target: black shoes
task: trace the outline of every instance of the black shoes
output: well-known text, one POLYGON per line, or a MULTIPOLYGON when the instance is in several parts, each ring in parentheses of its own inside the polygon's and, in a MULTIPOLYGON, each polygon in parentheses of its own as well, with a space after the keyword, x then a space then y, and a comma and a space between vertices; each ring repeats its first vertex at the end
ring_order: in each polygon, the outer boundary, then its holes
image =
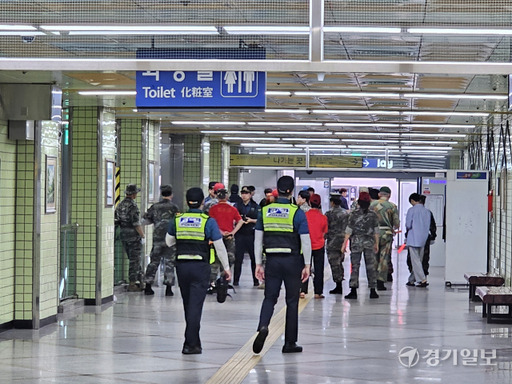
POLYGON ((357 288, 351 288, 351 290, 349 294, 345 296, 345 299, 357 299, 357 288))
POLYGON ((379 280, 377 280, 377 290, 382 291, 383 291, 387 290, 386 286, 385 286, 383 281, 379 280))
POLYGON ((182 350, 182 354, 190 355, 193 354, 201 354, 202 352, 202 348, 198 346, 193 347, 189 346, 184 346, 182 350))
POLYGON ((172 286, 171 285, 167 285, 166 287, 165 296, 174 296, 174 294, 172 290, 172 286))
POLYGON ((253 345, 253 351, 255 354, 259 354, 263 348, 264 344, 269 332, 268 327, 264 326, 262 326, 259 330, 258 334, 255 339, 253 345))
POLYGON ((415 286, 421 288, 425 288, 430 284, 426 281, 422 282, 415 286))
POLYGON ((147 295, 154 295, 155 292, 152 290, 151 285, 152 284, 146 283, 145 285, 144 294, 147 295))
POLYGON ((298 345, 295 343, 285 343, 285 344, 282 349, 282 353, 299 353, 303 351, 303 347, 298 345))
POLYGON ((387 278, 387 282, 393 282, 393 277, 391 273, 388 273, 387 278))
POLYGON ((379 298, 379 296, 376 291, 375 288, 371 288, 370 291, 370 299, 374 299, 379 298))
POLYGON ((329 291, 330 294, 341 294, 343 293, 342 288, 342 284, 341 282, 337 282, 336 285, 336 287, 332 290, 329 291))
POLYGON ((408 282, 407 281, 406 286, 414 287, 415 285, 415 283, 413 282, 408 282))

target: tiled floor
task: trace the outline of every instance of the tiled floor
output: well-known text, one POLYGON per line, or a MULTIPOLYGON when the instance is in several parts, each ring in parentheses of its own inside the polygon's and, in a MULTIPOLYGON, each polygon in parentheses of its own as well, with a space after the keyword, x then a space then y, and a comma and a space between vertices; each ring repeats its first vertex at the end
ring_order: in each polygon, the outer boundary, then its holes
MULTIPOLYGON (((395 283, 376 300, 369 300, 365 282, 362 278, 358 301, 348 301, 337 295, 329 295, 328 290, 334 287, 332 280, 327 281, 324 300, 310 300, 300 316, 299 342, 304 348, 304 353, 282 355, 282 337, 260 358, 247 351, 247 359, 255 364, 254 368, 233 364, 232 356, 249 344, 255 333, 263 291, 253 288, 250 277, 245 275, 237 292, 223 304, 217 303, 214 296, 207 296, 201 330, 203 355, 181 355, 184 324, 180 295, 163 297, 163 288, 157 288, 155 297, 134 293, 118 295, 116 302, 101 308, 86 308, 38 331, 8 331, 0 334, 0 383, 61 383, 65 384, 96 383, 205 383, 220 369, 236 369, 243 379, 235 381, 220 380, 216 382, 272 383, 510 383, 512 379, 512 326, 487 324, 481 317, 481 305, 468 302, 468 288, 444 288, 443 268, 432 268, 429 287, 425 289, 406 287, 407 271, 403 259, 396 264, 395 283), (399 358, 399 351, 405 352, 416 347, 420 356, 412 354, 414 367, 405 367, 410 362, 406 354, 399 358), (496 350, 496 357, 486 361, 481 355, 482 351, 489 356, 496 350), (478 354, 473 366, 464 365, 470 363, 475 349, 478 354), (434 357, 439 352, 439 361, 434 357)), ((281 299, 275 313, 283 307, 281 299)), ((348 292, 348 284, 345 280, 344 289, 348 292)), ((246 261, 245 272, 250 269, 246 261)))

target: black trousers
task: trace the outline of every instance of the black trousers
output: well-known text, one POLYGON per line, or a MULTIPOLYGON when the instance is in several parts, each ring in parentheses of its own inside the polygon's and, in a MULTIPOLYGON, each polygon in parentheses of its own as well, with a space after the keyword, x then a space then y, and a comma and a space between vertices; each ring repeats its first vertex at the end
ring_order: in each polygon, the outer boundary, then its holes
POLYGON ((209 286, 210 269, 210 265, 202 261, 192 261, 180 262, 178 261, 176 267, 179 285, 182 297, 186 324, 184 345, 191 347, 201 347, 201 343, 199 335, 202 312, 207 290, 209 286))
MULTIPOLYGON (((317 250, 312 250, 312 261, 313 279, 314 293, 319 295, 323 295, 324 281, 325 255, 325 248, 323 247, 317 250)), ((308 289, 309 279, 305 282, 301 284, 301 292, 308 293, 308 289)))
POLYGON ((240 279, 245 252, 249 254, 251 262, 251 268, 252 272, 253 284, 257 285, 259 282, 255 275, 255 269, 256 267, 254 251, 254 233, 249 235, 241 234, 236 233, 235 238, 235 259, 234 272, 233 283, 238 284, 240 279))
POLYGON ((303 257, 299 255, 277 256, 267 254, 265 269, 265 285, 264 298, 261 309, 258 330, 263 326, 268 326, 273 314, 275 305, 278 299, 282 283, 284 282, 285 290, 286 310, 285 343, 293 343, 297 341, 298 337, 298 307, 301 283, 301 273, 304 266, 304 262, 303 257))

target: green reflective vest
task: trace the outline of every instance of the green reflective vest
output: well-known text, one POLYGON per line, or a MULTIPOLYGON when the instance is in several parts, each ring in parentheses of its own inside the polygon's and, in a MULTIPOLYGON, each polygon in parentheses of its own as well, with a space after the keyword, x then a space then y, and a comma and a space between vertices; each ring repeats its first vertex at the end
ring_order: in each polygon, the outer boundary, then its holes
POLYGON ((262 208, 262 214, 264 233, 263 243, 264 245, 264 251, 267 255, 272 254, 298 254, 300 251, 300 237, 294 230, 293 220, 296 212, 299 208, 294 204, 273 203, 262 208))

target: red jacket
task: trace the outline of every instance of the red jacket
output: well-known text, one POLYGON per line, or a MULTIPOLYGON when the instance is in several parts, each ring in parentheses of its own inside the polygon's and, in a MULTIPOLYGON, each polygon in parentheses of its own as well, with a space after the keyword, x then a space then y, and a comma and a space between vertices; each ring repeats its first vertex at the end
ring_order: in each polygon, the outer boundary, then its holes
POLYGON ((313 208, 306 212, 306 216, 308 224, 310 237, 311 240, 312 250, 317 250, 322 248, 325 244, 325 235, 328 229, 328 224, 327 217, 318 209, 313 208))

